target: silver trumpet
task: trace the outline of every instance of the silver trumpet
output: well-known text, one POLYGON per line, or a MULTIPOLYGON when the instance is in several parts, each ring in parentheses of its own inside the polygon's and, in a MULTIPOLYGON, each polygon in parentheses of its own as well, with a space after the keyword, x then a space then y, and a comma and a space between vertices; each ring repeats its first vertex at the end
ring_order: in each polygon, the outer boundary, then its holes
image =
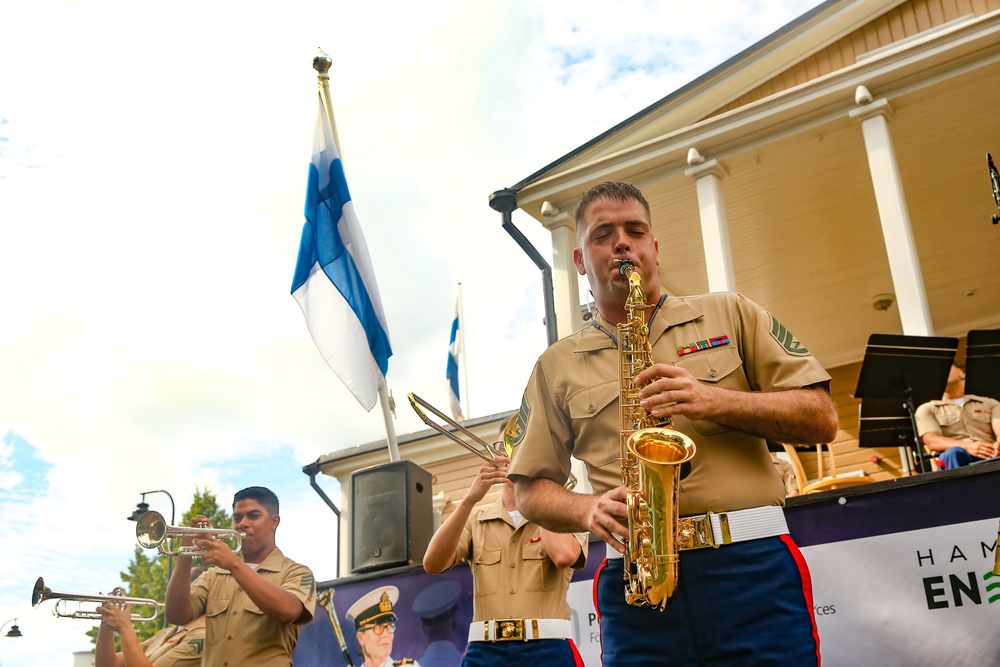
POLYGON ((157 548, 161 555, 172 556, 182 555, 195 557, 205 555, 208 550, 191 545, 181 545, 174 549, 169 548, 169 539, 181 539, 186 537, 204 539, 229 538, 235 540, 236 544, 234 552, 239 553, 246 534, 238 531, 208 527, 187 527, 167 525, 161 513, 154 511, 148 511, 137 521, 136 530, 136 538, 139 545, 147 549, 157 548))
POLYGON ((55 616, 59 617, 79 619, 102 619, 101 614, 96 609, 86 609, 80 608, 74 611, 66 609, 68 603, 72 602, 81 603, 95 603, 99 604, 110 603, 119 605, 128 604, 132 605, 133 609, 137 607, 149 607, 153 610, 149 614, 133 613, 130 618, 134 622, 145 622, 155 620, 158 616, 162 604, 152 599, 127 597, 119 595, 86 595, 53 591, 44 584, 43 578, 39 577, 36 582, 32 594, 32 606, 37 607, 41 602, 51 599, 57 600, 53 612, 55 616))

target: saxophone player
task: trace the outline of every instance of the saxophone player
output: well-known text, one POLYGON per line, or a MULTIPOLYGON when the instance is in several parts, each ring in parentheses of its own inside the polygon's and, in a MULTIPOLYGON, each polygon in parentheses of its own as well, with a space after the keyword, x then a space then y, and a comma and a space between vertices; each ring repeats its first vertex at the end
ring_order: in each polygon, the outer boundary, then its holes
POLYGON ((580 274, 587 276, 599 312, 592 324, 550 346, 539 358, 526 387, 519 418, 522 424, 510 473, 523 516, 550 530, 564 532, 589 530, 608 543, 608 559, 599 570, 595 584, 604 665, 818 665, 820 661, 809 576, 803 558, 788 535, 783 516, 784 488, 767 452, 766 439, 793 444, 829 442, 837 436, 838 420, 825 370, 774 316, 738 293, 714 293, 691 297, 667 297, 658 282, 659 244, 653 236, 649 206, 641 192, 631 184, 608 181, 585 192, 576 211, 578 242, 573 258, 580 274), (628 430, 619 411, 619 394, 626 381, 639 388, 638 401, 647 416, 672 420, 672 427, 695 442, 697 453, 678 470, 677 509, 681 523, 706 528, 701 537, 679 548, 679 582, 664 610, 626 603, 622 582, 631 564, 624 558, 630 523, 625 502, 633 490, 623 484, 623 451, 616 435, 628 430), (622 263, 637 271, 648 305, 638 329, 651 347, 652 363, 628 379, 619 358, 619 327, 630 319, 625 305, 631 291, 622 263), (585 463, 595 495, 569 493, 561 486, 569 471, 571 454, 585 463))

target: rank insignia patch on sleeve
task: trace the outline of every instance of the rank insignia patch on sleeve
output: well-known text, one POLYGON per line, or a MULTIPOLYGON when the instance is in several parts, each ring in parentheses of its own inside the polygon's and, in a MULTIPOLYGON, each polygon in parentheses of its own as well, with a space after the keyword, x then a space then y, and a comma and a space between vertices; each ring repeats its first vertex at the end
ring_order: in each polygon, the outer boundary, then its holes
POLYGON ((771 317, 771 328, 770 332, 773 338, 790 354, 797 356, 806 356, 810 355, 809 350, 803 346, 785 326, 780 323, 772 314, 771 317))
POLYGON ((526 427, 530 414, 530 408, 527 403, 526 396, 522 394, 522 399, 516 421, 516 427, 511 444, 512 449, 520 445, 524 438, 526 427))

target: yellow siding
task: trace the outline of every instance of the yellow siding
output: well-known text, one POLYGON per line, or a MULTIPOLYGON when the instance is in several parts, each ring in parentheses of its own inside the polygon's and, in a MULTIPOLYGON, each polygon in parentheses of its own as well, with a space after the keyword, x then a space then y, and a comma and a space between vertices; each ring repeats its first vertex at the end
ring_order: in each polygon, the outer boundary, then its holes
POLYGON ((712 113, 711 117, 762 99, 853 64, 863 54, 899 41, 948 22, 970 14, 980 16, 1000 9, 1000 0, 908 0, 861 28, 817 52, 712 113))

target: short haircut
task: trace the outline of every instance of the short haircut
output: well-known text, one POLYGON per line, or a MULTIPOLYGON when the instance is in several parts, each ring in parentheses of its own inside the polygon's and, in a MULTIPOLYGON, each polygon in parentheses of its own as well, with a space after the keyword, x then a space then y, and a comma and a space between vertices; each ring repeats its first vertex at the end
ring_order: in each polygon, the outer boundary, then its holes
POLYGON ((638 201, 645 209, 647 216, 651 218, 650 206, 640 190, 633 184, 615 181, 608 181, 597 185, 584 192, 574 214, 578 239, 582 241, 584 229, 586 209, 595 201, 602 198, 624 202, 631 200, 638 201))
POLYGON ((279 514, 279 502, 277 497, 269 488, 258 486, 252 487, 248 487, 236 493, 233 499, 233 509, 240 500, 254 500, 267 509, 270 514, 279 514))

